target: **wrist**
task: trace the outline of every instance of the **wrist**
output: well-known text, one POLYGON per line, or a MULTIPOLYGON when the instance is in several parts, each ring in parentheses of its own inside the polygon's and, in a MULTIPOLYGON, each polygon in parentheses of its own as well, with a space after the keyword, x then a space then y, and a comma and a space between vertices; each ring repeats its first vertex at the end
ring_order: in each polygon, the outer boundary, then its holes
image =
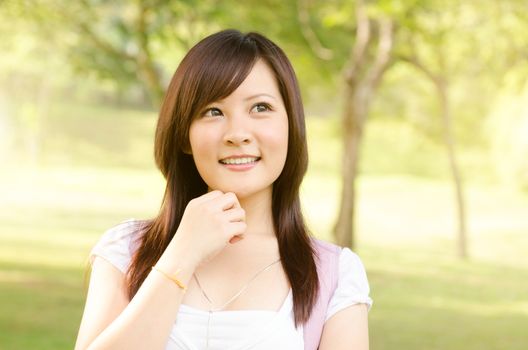
POLYGON ((171 274, 166 272, 162 269, 156 266, 152 266, 152 270, 162 274, 164 277, 170 280, 185 292, 187 288, 186 284, 181 281, 180 278, 179 274, 180 270, 178 270, 176 274, 171 274))
POLYGON ((177 274, 181 281, 185 283, 189 281, 198 265, 190 249, 186 248, 186 246, 177 240, 173 239, 169 244, 169 245, 158 261, 155 265, 158 268, 170 274, 177 274))
POLYGON ((154 266, 154 269, 159 270, 171 276, 175 277, 184 284, 187 285, 190 280, 191 279, 195 269, 194 265, 188 263, 179 259, 166 259, 163 255, 154 266))

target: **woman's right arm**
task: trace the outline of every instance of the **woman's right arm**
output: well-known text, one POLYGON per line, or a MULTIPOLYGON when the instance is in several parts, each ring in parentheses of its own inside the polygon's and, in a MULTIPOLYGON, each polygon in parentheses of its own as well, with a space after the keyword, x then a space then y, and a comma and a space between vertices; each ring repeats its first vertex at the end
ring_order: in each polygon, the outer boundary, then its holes
MULTIPOLYGON (((94 261, 85 308, 76 344, 75 350, 88 349, 164 349, 178 312, 184 293, 175 283, 157 271, 152 270, 130 302, 127 297, 125 275, 103 258, 97 257, 94 261)), ((219 191, 212 191, 189 202, 177 232, 156 264, 159 269, 171 275, 176 275, 184 285, 188 285, 194 271, 201 262, 209 259, 217 254, 229 243, 241 238, 246 228, 244 211, 233 193, 223 193, 219 191)))
MULTIPOLYGON (((103 258, 97 257, 93 263, 89 289, 87 295, 86 304, 76 344, 75 350, 86 349, 163 349, 166 345, 169 334, 176 319, 177 312, 184 295, 182 290, 174 283, 158 272, 152 270, 130 303, 126 293, 125 275, 103 258)), ((165 267, 166 271, 172 274, 179 269, 178 277, 183 284, 187 285, 194 271, 194 266, 178 258, 186 255, 176 253, 172 262, 173 268, 165 267)))

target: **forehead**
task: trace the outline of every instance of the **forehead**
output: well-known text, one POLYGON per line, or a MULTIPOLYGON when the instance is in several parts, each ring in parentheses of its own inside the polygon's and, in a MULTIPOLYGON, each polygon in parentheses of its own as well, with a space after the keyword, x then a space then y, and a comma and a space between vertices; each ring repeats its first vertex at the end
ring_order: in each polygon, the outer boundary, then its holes
POLYGON ((225 99, 232 97, 245 97, 260 94, 267 94, 277 99, 281 98, 277 80, 273 71, 269 65, 263 60, 259 59, 254 65, 248 75, 232 94, 225 99))

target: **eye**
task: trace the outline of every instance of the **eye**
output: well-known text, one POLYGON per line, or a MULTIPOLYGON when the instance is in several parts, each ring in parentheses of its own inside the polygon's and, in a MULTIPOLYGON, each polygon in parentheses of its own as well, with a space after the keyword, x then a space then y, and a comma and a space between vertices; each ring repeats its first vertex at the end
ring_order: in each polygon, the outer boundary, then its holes
POLYGON ((270 105, 266 103, 257 103, 252 107, 251 111, 255 111, 259 113, 263 112, 270 111, 272 110, 270 105))
POLYGON ((217 108, 212 107, 214 108, 209 108, 205 110, 202 114, 203 117, 212 117, 221 116, 222 114, 222 112, 217 108))

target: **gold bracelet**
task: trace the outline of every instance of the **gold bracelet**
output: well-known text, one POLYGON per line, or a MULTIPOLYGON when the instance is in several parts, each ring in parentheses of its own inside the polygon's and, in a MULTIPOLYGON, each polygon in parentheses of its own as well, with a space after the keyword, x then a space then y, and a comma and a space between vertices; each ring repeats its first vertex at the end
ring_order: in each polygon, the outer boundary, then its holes
MULTIPOLYGON (((185 285, 175 276, 169 274, 163 271, 155 266, 152 266, 152 270, 154 270, 162 274, 167 278, 173 282, 184 291, 188 290, 187 289, 185 285)), ((180 269, 176 271, 176 274, 180 272, 182 270, 180 269)))

